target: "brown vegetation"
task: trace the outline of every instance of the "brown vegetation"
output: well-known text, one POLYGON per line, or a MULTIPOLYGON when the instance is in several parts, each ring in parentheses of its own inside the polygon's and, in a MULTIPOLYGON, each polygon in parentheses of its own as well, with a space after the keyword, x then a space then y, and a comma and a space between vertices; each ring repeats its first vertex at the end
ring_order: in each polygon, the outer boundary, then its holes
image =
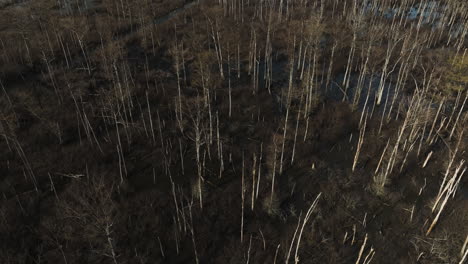
POLYGON ((59 1, 39 0, 0 6, 0 258, 3 263, 398 263, 463 263, 467 257, 468 214, 467 147, 468 104, 466 43, 468 5, 463 1, 339 1, 269 0, 131 1, 59 1), (419 10, 419 15, 408 14, 410 9, 419 10))

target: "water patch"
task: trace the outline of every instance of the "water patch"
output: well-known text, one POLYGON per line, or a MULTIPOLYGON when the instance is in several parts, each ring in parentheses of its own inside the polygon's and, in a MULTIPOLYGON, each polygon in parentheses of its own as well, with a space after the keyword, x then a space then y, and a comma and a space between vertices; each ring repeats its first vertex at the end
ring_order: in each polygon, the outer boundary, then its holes
POLYGON ((31 0, 0 0, 0 8, 5 8, 11 6, 18 6, 30 1, 31 0))
POLYGON ((59 5, 60 7, 60 11, 62 15, 70 15, 80 13, 94 8, 95 6, 94 0, 58 0, 59 5))
POLYGON ((373 6, 373 3, 368 3, 365 8, 365 12, 368 13, 372 12, 374 9, 374 15, 380 15, 388 19, 392 19, 401 14, 405 14, 404 17, 410 20, 422 19, 422 24, 426 24, 431 22, 431 20, 437 19, 442 17, 446 10, 447 6, 440 7, 439 2, 435 1, 431 1, 426 4, 418 3, 408 8, 404 9, 402 7, 398 7, 386 8, 373 6))
POLYGON ((183 6, 172 11, 168 14, 162 17, 157 18, 154 20, 153 21, 154 24, 161 24, 169 20, 174 17, 181 12, 193 6, 197 3, 197 1, 193 1, 187 3, 183 6))
POLYGON ((387 19, 400 19, 402 15, 405 20, 417 22, 421 25, 429 25, 434 30, 441 29, 445 27, 449 27, 451 37, 457 37, 463 34, 464 28, 464 24, 459 22, 451 24, 447 23, 447 21, 443 22, 444 15, 448 12, 449 7, 446 5, 441 5, 439 1, 432 1, 425 3, 417 3, 410 7, 396 7, 386 8, 375 6, 370 1, 365 8, 365 13, 373 13, 373 15, 381 16, 387 19))
POLYGON ((371 106, 375 103, 380 88, 382 91, 382 104, 384 104, 386 100, 391 101, 395 95, 395 87, 393 83, 384 79, 382 82, 381 74, 376 74, 372 75, 368 74, 360 78, 358 73, 354 73, 350 74, 348 84, 342 84, 346 74, 342 73, 334 78, 328 88, 324 85, 320 88, 325 91, 325 96, 333 100, 341 100, 345 97, 348 102, 356 101, 356 106, 362 111, 367 102, 367 106, 371 106))

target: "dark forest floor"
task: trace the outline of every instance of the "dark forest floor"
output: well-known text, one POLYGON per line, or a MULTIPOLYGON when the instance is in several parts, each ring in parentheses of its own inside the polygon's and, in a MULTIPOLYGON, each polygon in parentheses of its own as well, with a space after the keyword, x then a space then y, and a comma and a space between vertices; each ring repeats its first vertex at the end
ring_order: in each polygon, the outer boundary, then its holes
POLYGON ((390 21, 365 17, 368 29, 359 33, 355 42, 347 13, 329 3, 321 20, 319 6, 299 0, 282 16, 265 2, 253 1, 239 11, 240 0, 224 6, 213 0, 191 5, 188 1, 147 1, 137 5, 130 0, 119 3, 105 0, 95 1, 90 9, 72 5, 68 15, 54 1, 3 6, 0 13, 0 82, 0 263, 306 263, 460 263, 468 231, 468 179, 465 175, 468 143, 466 101, 466 64, 457 48, 467 42, 455 38, 449 46, 424 27, 417 31, 410 24, 400 27, 407 34, 397 41, 389 35, 390 21), (376 103, 387 49, 392 44, 399 51, 392 54, 382 104, 376 103), (443 206, 435 201, 441 189, 443 206), (446 196, 445 186, 454 194, 446 196), (350 86, 343 79, 350 75, 350 86), (356 58, 349 60, 353 48, 356 58), (371 59, 365 62, 366 51, 371 59))

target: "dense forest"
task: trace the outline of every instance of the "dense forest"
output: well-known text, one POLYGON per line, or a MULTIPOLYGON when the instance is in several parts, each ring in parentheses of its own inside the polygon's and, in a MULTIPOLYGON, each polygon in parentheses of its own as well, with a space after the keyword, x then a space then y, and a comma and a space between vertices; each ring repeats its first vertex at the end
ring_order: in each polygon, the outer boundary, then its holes
POLYGON ((97 263, 202 263, 378 263, 468 263, 468 88, 468 1, 462 0, 43 0, 0 0, 0 263, 70 264, 97 263))

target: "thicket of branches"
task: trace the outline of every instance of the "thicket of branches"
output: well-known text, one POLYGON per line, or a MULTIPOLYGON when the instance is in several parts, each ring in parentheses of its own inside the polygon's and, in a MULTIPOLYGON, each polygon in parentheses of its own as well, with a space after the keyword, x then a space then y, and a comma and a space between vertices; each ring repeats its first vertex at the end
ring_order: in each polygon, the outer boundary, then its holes
POLYGON ((349 263, 462 263, 467 259, 468 223, 466 192, 467 67, 468 4, 463 1, 401 1, 209 0, 195 2, 173 1, 77 1, 73 3, 47 0, 8 6, 0 11, 0 131, 1 165, 0 256, 7 263, 200 263, 349 263))

